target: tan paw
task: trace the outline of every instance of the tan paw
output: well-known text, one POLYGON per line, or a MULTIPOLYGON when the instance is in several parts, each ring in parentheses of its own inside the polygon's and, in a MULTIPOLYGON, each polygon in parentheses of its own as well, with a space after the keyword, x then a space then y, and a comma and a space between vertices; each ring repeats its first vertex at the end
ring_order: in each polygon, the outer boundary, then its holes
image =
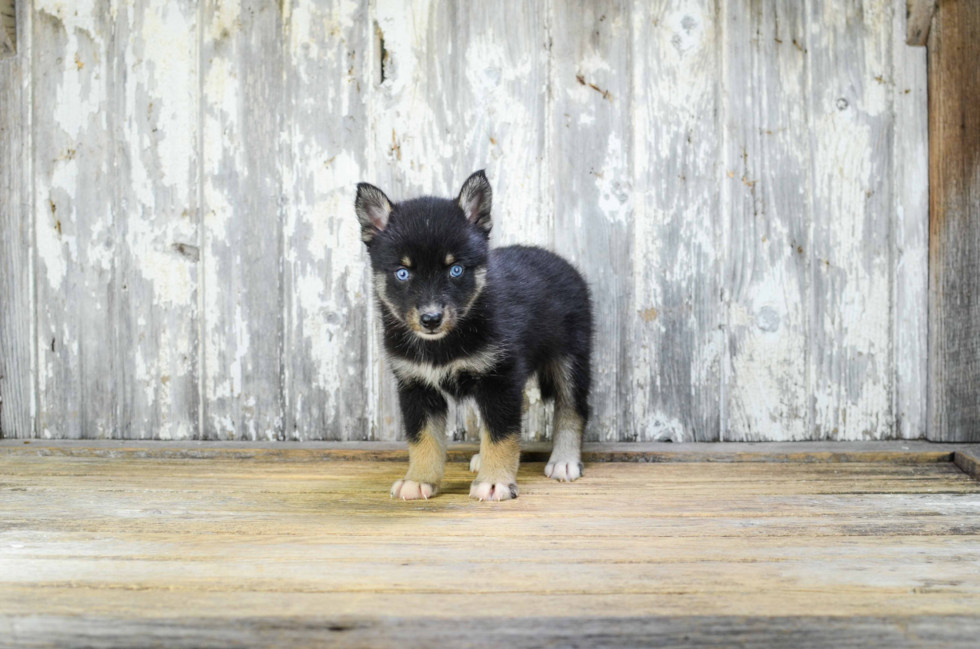
POLYGON ((469 466, 469 470, 474 473, 478 473, 481 467, 481 457, 479 453, 473 455, 470 461, 469 466))
POLYGON ((398 498, 406 501, 411 500, 425 499, 426 500, 434 495, 438 492, 438 487, 432 484, 403 479, 395 482, 392 487, 390 494, 391 498, 398 498))
POLYGON ((488 501, 497 502, 517 498, 519 491, 518 487, 516 483, 505 484, 500 482, 496 483, 475 481, 471 484, 470 497, 482 501, 488 501))
POLYGON ((580 461, 575 460, 570 462, 554 461, 549 462, 546 466, 544 472, 547 477, 563 482, 570 482, 575 480, 582 476, 583 466, 580 461))

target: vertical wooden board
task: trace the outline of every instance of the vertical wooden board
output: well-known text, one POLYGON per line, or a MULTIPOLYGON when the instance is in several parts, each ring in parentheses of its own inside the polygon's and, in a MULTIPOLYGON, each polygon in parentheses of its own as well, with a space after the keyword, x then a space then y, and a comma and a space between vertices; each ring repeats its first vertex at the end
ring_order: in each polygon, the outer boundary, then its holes
POLYGON ((110 0, 85 0, 70 5, 52 0, 34 2, 33 30, 34 200, 37 259, 38 431, 42 437, 75 438, 99 438, 112 436, 117 426, 114 320, 116 286, 114 279, 113 160, 111 124, 115 117, 109 108, 113 52, 110 0))
POLYGON ((138 0, 134 3, 121 2, 114 5, 116 49, 111 63, 115 82, 109 109, 115 116, 116 159, 113 174, 117 205, 115 220, 117 281, 114 286, 117 326, 118 436, 128 438, 185 439, 197 436, 199 421, 198 332, 197 303, 199 245, 198 176, 199 101, 197 3, 186 0, 138 0))
MULTIPOLYGON (((546 3, 515 3, 503 0, 460 4, 458 17, 459 51, 453 54, 453 64, 460 68, 455 91, 456 117, 459 145, 456 160, 461 175, 485 167, 494 191, 492 245, 496 247, 515 244, 536 245, 553 250, 549 170, 547 161, 548 85, 548 15, 546 3)), ((542 404, 538 387, 532 382, 527 391, 529 407, 523 422, 523 439, 539 441, 550 437, 553 409, 542 404)), ((458 422, 457 427, 475 438, 476 427, 467 428, 458 422)), ((463 420, 476 414, 466 412, 463 420)))
POLYGON ((893 104, 894 108, 893 190, 894 246, 892 256, 893 274, 893 337, 895 384, 895 435, 902 438, 915 439, 924 437, 927 431, 928 313, 929 177, 928 158, 928 86, 926 49, 908 45, 900 36, 906 32, 906 0, 894 0, 893 34, 894 62, 893 104))
POLYGON ((371 85, 369 70, 375 38, 368 19, 368 2, 347 3, 331 0, 292 0, 284 5, 285 79, 283 153, 285 212, 285 375, 286 411, 285 430, 287 439, 369 439, 372 404, 366 397, 372 370, 368 363, 370 292, 367 284, 370 270, 361 254, 363 247, 353 207, 356 183, 367 177, 367 145, 368 127, 366 97, 371 85))
POLYGON ((633 319, 629 309, 630 278, 634 267, 630 253, 630 224, 633 217, 632 188, 630 181, 631 121, 630 49, 632 40, 630 3, 612 0, 600 2, 553 3, 550 22, 551 55, 550 158, 553 187, 555 251, 573 262, 585 276, 592 290, 595 328, 593 360, 592 418, 586 431, 586 440, 618 440, 625 427, 630 385, 624 367, 630 354, 625 343, 627 324, 633 319))
POLYGON ((553 247, 547 152, 549 36, 547 7, 541 3, 513 3, 506 0, 492 0, 479 3, 464 3, 459 8, 458 26, 460 50, 452 55, 460 69, 455 90, 460 147, 456 157, 461 171, 485 169, 494 189, 492 242, 494 246, 520 244, 553 247))
POLYGON ((892 196, 891 169, 892 144, 891 75, 892 0, 865 0, 844 4, 829 0, 813 0, 809 8, 810 122, 813 153, 813 211, 811 265, 811 320, 810 379, 812 398, 812 439, 877 439, 894 436, 891 330, 891 226, 892 196))
POLYGON ((203 6, 201 55, 203 120, 202 126, 203 242, 200 262, 203 266, 203 437, 210 439, 275 439, 283 436, 281 365, 283 326, 281 279, 282 226, 279 201, 282 187, 279 156, 280 122, 283 109, 282 29, 279 3, 260 0, 208 1, 203 6))
POLYGON ((725 173, 723 181, 723 243, 725 260, 723 283, 727 312, 728 352, 724 391, 726 420, 722 436, 727 441, 808 439, 807 344, 808 223, 810 207, 809 177, 810 141, 807 132, 807 99, 805 11, 802 3, 792 1, 754 0, 750 3, 726 2, 724 32, 725 173))
POLYGON ((33 234, 31 176, 32 157, 30 12, 28 3, 19 3, 18 21, 21 33, 17 39, 17 52, 10 59, 0 60, 0 438, 34 437, 35 355, 33 273, 33 234))
POLYGON ((930 198, 929 275, 929 392, 928 437, 937 441, 980 441, 980 270, 980 66, 980 4, 965 2, 944 2, 938 7, 930 33, 928 45, 930 198))
POLYGON ((721 368, 724 346, 723 311, 720 299, 721 269, 720 208, 722 141, 720 86, 721 73, 719 7, 714 0, 661 0, 634 3, 632 68, 633 88, 633 189, 632 294, 625 348, 629 349, 630 438, 646 440, 710 441, 719 439, 721 416, 721 368))
MULTIPOLYGON (((419 0, 415 2, 378 2, 372 15, 376 42, 371 73, 372 83, 370 104, 371 124, 370 154, 367 181, 382 188, 392 200, 397 201, 421 195, 455 196, 471 170, 461 167, 458 156, 462 135, 456 118, 460 110, 455 92, 458 87, 458 5, 419 0)), ((385 361, 380 335, 380 319, 373 305, 370 312, 371 328, 374 332, 370 352, 374 374, 371 386, 370 401, 377 405, 370 438, 383 440, 400 439, 403 435, 395 382, 385 361)), ((451 408, 449 422, 457 421, 456 408, 451 408)))

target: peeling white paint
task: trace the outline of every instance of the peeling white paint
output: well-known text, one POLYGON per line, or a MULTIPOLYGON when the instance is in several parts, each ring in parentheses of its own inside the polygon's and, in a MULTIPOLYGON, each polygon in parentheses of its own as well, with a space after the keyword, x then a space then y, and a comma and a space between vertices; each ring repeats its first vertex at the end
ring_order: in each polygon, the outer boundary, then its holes
MULTIPOLYGON (((562 31, 555 7, 521 4, 501 23, 477 6, 460 7, 458 23, 432 2, 323 5, 305 0, 283 4, 281 48, 244 53, 275 13, 257 19, 237 2, 216 3, 203 26, 184 5, 75 2, 36 0, 35 9, 64 22, 65 60, 48 102, 58 153, 38 162, 34 193, 38 284, 46 301, 38 304, 39 425, 45 437, 65 434, 43 420, 78 369, 90 335, 58 315, 67 294, 82 295, 88 315, 112 312, 106 295, 76 281, 79 271, 130 282, 135 334, 156 336, 128 353, 139 434, 186 440, 201 431, 179 417, 189 384, 204 381, 204 428, 223 438, 273 438, 285 422, 271 405, 281 388, 299 439, 323 433, 315 427, 339 420, 331 434, 389 436, 397 432, 397 401, 376 339, 359 352, 372 321, 366 260, 351 207, 355 182, 375 181, 397 200, 422 192, 452 196, 467 173, 485 166, 495 188, 495 244, 532 243, 554 248, 561 228, 593 228, 588 236, 558 238, 600 289, 601 317, 595 392, 607 401, 625 389, 628 413, 601 406, 592 430, 605 437, 692 441, 697 418, 719 407, 722 433, 746 431, 767 439, 856 438, 916 434, 914 424, 895 431, 896 412, 908 410, 922 372, 924 319, 905 318, 896 309, 925 308, 927 235, 911 227, 927 202, 926 142, 905 140, 891 161, 881 143, 903 96, 893 0, 868 0, 860 13, 818 1, 802 23, 780 22, 807 42, 753 50, 735 43, 731 12, 748 17, 741 4, 685 0, 609 13, 600 38, 562 31), (249 304, 248 257, 236 238, 252 204, 242 198, 257 187, 253 147, 270 147, 282 174, 281 187, 263 186, 253 193, 282 191, 282 209, 269 208, 270 238, 283 217, 283 314, 273 294, 268 309, 285 321, 282 377, 257 364, 255 324, 264 315, 249 304), (246 126, 261 110, 258 75, 279 56, 284 57, 285 102, 278 133, 251 133, 246 126), (763 64, 780 83, 779 103, 719 82, 739 64, 756 79, 763 64), (121 61, 87 61, 88 38, 101 54, 106 18, 127 16, 136 31, 119 40, 121 61), (75 205, 86 172, 114 178, 126 168, 121 189, 101 207, 75 205), (749 154, 768 158, 739 162, 740 124, 723 123, 735 107, 771 130, 749 154), (816 195, 815 224, 789 227, 807 214, 784 213, 772 187, 797 192, 801 205, 816 195), (80 160, 68 152, 104 148, 109 123, 126 164, 110 169, 110 154, 80 160), (867 253, 884 231, 895 231, 895 268, 888 254, 867 253), (375 19, 386 43, 385 82, 373 51, 375 19), (731 211, 753 182, 758 215, 731 211), (619 231, 631 238, 621 268, 609 253, 619 231), (563 147, 579 140, 596 146, 572 161, 563 147), (876 202, 869 190, 893 185, 902 196, 876 202), (813 136, 800 148, 798 133, 809 118, 813 136), (174 249, 177 243, 196 247, 200 262, 174 249), (824 294, 807 295, 811 275, 821 280, 824 294), (361 391, 371 403, 359 410, 350 395, 361 391), (773 147, 791 150, 780 168, 773 147), (124 104, 124 116, 107 112, 124 104)), ((546 434, 548 413, 530 385, 529 435, 546 434)), ((85 423, 92 434, 111 434, 112 422, 102 414, 85 423)), ((924 59, 902 64, 924 73, 924 59)), ((906 112, 924 116, 924 101, 906 112)), ((458 422, 473 418, 464 406, 458 422)))

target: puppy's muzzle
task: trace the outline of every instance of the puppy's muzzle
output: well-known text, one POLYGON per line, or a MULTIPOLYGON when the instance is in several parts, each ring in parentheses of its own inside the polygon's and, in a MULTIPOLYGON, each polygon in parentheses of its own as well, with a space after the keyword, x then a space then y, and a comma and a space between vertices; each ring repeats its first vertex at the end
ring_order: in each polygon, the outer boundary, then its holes
POLYGON ((428 333, 436 333, 442 324, 443 320, 443 311, 430 311, 420 314, 419 319, 424 330, 428 333))

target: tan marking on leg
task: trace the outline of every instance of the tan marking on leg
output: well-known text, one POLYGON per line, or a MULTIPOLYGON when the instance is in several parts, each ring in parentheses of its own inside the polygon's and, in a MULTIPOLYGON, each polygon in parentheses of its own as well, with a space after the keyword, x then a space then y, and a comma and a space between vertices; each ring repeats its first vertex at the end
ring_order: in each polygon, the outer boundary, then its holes
POLYGON ((516 480, 520 457, 520 437, 517 433, 497 442, 492 441, 488 429, 482 428, 481 435, 480 465, 478 475, 471 485, 470 496, 480 500, 502 501, 517 497, 518 491, 516 480))
POLYGON ((445 426, 446 426, 445 416, 429 420, 421 432, 417 442, 409 444, 409 467, 404 479, 395 482, 391 490, 391 497, 409 500, 431 497, 437 493, 444 475, 446 458, 445 426))

